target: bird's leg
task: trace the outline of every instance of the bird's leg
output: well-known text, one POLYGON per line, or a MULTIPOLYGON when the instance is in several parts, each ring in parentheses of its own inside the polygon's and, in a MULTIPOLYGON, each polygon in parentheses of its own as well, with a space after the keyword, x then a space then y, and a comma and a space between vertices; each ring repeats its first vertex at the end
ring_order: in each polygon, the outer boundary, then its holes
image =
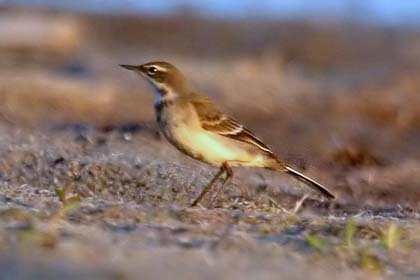
POLYGON ((200 194, 194 201, 191 205, 191 207, 193 207, 197 205, 211 189, 214 184, 220 176, 224 173, 226 169, 225 169, 224 165, 222 165, 219 170, 218 172, 205 188, 204 188, 200 194))
POLYGON ((292 212, 294 214, 295 214, 299 211, 303 204, 303 203, 309 195, 308 194, 304 194, 303 197, 296 202, 294 209, 292 212))
POLYGON ((224 162, 222 166, 226 172, 226 176, 222 184, 219 188, 216 193, 213 197, 211 201, 211 205, 213 205, 215 202, 219 194, 220 194, 224 187, 227 183, 229 179, 233 176, 233 171, 227 162, 224 162))

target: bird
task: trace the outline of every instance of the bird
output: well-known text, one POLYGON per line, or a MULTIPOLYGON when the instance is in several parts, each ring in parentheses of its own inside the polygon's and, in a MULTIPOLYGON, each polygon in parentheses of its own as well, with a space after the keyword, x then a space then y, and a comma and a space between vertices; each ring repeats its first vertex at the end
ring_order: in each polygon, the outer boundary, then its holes
POLYGON ((226 174, 212 201, 217 197, 234 173, 232 167, 236 166, 251 167, 259 167, 286 173, 291 175, 330 200, 336 197, 324 186, 294 169, 279 159, 269 147, 252 132, 239 122, 226 114, 211 99, 197 91, 180 70, 171 63, 163 61, 153 61, 144 64, 134 65, 121 64, 120 66, 136 73, 143 77, 154 89, 154 105, 158 127, 169 143, 188 156, 219 168, 217 173, 203 189, 190 206, 193 207, 199 205, 203 199, 212 189, 216 182, 222 175, 226 174))

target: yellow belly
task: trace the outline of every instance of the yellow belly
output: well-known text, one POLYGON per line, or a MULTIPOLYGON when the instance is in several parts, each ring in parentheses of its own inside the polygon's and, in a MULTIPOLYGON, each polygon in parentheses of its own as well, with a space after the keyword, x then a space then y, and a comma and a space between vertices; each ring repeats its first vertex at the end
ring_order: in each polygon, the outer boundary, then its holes
POLYGON ((211 164, 221 166, 225 161, 232 165, 236 165, 264 167, 270 159, 267 157, 267 153, 261 150, 257 147, 251 144, 240 141, 203 129, 195 110, 192 106, 187 106, 184 104, 174 102, 173 105, 162 110, 159 120, 159 125, 167 139, 176 147, 183 152, 192 157, 211 164))
POLYGON ((193 129, 182 126, 171 132, 174 144, 179 146, 178 148, 193 157, 215 165, 220 165, 224 162, 228 162, 232 165, 263 166, 266 158, 265 154, 254 147, 250 144, 234 140, 230 138, 210 132, 200 128, 193 129))

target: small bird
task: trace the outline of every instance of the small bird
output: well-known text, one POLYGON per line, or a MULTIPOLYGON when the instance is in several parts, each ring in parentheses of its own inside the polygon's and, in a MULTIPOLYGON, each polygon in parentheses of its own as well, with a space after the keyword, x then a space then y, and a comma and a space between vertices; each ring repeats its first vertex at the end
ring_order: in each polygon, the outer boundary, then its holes
POLYGON ((192 207, 198 205, 223 173, 226 173, 226 177, 213 198, 214 200, 233 175, 232 166, 261 167, 290 174, 327 198, 331 199, 335 198, 326 188, 312 179, 302 174, 285 164, 275 156, 271 149, 240 123, 227 115, 208 98, 196 91, 182 73, 173 65, 167 62, 157 61, 139 65, 119 65, 124 68, 135 72, 145 78, 153 86, 155 93, 155 107, 157 122, 160 129, 169 142, 182 152, 191 157, 200 161, 219 167, 219 171, 192 203, 192 207))

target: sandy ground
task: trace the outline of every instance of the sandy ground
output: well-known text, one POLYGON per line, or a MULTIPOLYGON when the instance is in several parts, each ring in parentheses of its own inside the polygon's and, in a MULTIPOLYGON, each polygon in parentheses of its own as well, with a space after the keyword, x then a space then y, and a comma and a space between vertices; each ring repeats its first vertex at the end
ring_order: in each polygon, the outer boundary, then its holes
POLYGON ((298 214, 288 213, 305 189, 291 187, 297 183, 268 172, 240 172, 213 209, 189 208, 188 205, 215 170, 185 157, 148 132, 131 133, 86 131, 81 132, 73 129, 36 131, 3 126, 1 146, 0 238, 0 267, 3 279, 54 279, 58 277, 72 279, 137 279, 169 278, 274 279, 282 275, 288 279, 300 279, 309 275, 311 279, 325 279, 333 276, 342 279, 365 279, 389 277, 413 279, 420 277, 417 255, 420 246, 419 233, 419 213, 415 208, 402 206, 372 207, 346 202, 339 198, 335 203, 322 202, 316 196, 306 202, 298 214), (61 199, 58 190, 64 190, 61 199))

